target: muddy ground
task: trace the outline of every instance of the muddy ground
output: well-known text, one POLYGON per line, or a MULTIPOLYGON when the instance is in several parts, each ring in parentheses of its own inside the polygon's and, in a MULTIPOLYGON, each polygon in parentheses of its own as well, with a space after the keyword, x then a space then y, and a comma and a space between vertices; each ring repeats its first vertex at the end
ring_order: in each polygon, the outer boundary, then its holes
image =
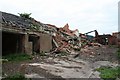
POLYGON ((48 80, 52 79, 56 80, 57 77, 57 79, 61 79, 63 80, 64 77, 65 79, 72 78, 100 78, 99 75, 99 73, 93 70, 101 66, 116 66, 118 65, 118 61, 116 52, 118 48, 114 46, 103 46, 97 47, 99 46, 95 46, 93 47, 88 47, 81 49, 81 52, 71 52, 69 55, 65 56, 50 56, 54 54, 52 54, 47 56, 43 56, 35 55, 33 59, 34 60, 29 61, 17 62, 6 62, 2 64, 2 68, 4 75, 4 77, 10 75, 18 73, 22 73, 23 74, 28 78, 46 78, 48 80), (74 57, 74 56, 79 53, 79 56, 75 58, 74 57))

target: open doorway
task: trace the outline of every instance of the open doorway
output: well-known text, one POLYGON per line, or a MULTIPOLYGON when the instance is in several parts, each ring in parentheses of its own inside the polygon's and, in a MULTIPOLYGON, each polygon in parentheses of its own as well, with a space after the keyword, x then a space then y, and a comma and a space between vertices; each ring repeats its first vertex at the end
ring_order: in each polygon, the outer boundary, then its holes
POLYGON ((29 37, 29 41, 32 42, 32 46, 33 44, 32 48, 33 52, 38 53, 40 52, 40 40, 39 42, 40 38, 40 37, 34 34, 30 34, 29 37))
POLYGON ((22 36, 24 35, 15 33, 6 32, 2 32, 2 55, 4 56, 8 54, 21 53, 22 51, 22 36))

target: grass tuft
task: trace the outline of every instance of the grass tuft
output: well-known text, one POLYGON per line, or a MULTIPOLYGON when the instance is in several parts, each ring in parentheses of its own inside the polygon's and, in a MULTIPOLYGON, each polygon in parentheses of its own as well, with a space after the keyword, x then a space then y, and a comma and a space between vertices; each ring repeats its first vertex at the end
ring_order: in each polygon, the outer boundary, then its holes
POLYGON ((102 67, 95 69, 100 72, 100 77, 105 80, 116 80, 116 78, 120 76, 120 67, 114 67, 116 68, 108 67, 102 67))
POLYGON ((18 61, 31 60, 32 58, 33 57, 29 55, 24 53, 17 53, 13 54, 10 54, 6 56, 1 57, 4 59, 7 59, 9 61, 18 61))
POLYGON ((3 80, 31 80, 26 78, 25 77, 25 76, 19 73, 17 73, 15 74, 2 79, 3 80))

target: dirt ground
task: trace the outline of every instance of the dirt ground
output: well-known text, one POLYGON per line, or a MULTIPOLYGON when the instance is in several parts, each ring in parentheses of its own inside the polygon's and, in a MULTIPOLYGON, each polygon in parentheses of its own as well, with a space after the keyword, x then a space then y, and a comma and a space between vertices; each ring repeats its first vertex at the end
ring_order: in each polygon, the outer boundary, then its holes
POLYGON ((95 62, 96 61, 112 61, 110 62, 118 61, 116 51, 119 49, 115 46, 111 46, 105 45, 106 46, 102 45, 101 47, 90 47, 82 49, 80 53, 79 58, 86 60, 95 62))
POLYGON ((33 59, 34 60, 29 61, 19 62, 6 62, 2 64, 2 69, 5 77, 6 76, 18 73, 20 73, 24 74, 27 78, 46 78, 46 80, 50 80, 50 78, 57 80, 56 79, 56 78, 58 79, 69 78, 101 78, 97 75, 99 75, 99 73, 93 71, 95 68, 105 64, 106 65, 114 65, 114 66, 118 64, 118 62, 116 52, 118 48, 117 48, 114 46, 102 46, 100 47, 87 47, 83 49, 81 49, 81 52, 71 52, 69 55, 65 56, 58 56, 50 57, 49 55, 47 56, 43 56, 35 55, 33 59), (78 57, 74 58, 75 55, 79 53, 80 55, 78 57))

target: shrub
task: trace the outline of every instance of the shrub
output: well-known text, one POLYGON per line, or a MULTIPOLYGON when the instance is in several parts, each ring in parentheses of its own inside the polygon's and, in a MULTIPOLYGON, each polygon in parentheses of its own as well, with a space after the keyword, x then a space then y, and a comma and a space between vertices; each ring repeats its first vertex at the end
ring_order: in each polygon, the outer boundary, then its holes
POLYGON ((29 19, 31 19, 30 15, 32 14, 30 13, 18 13, 20 16, 21 17, 29 19))

